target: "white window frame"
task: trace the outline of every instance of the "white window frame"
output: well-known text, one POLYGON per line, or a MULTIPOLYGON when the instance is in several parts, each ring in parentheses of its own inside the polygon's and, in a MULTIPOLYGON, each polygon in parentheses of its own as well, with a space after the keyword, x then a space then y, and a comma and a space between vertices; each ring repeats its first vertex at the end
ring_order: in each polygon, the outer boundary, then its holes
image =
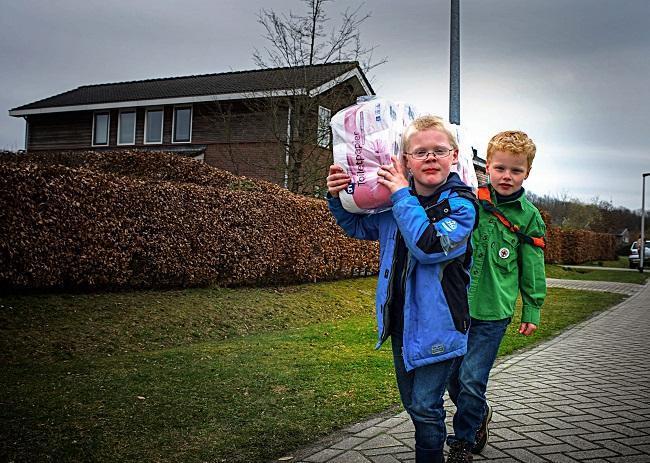
POLYGON ((192 143, 192 137, 193 115, 193 105, 175 105, 173 108, 173 116, 172 125, 171 140, 173 144, 181 144, 192 143), (175 140, 176 116, 176 109, 187 109, 190 108, 190 117, 189 136, 189 140, 179 141, 175 140))
POLYGON ((93 114, 92 130, 91 139, 91 147, 104 147, 110 145, 110 126, 111 120, 110 111, 94 111, 93 114), (95 133, 96 117, 99 115, 104 115, 104 114, 108 116, 106 134, 106 144, 99 144, 95 143, 95 133))
POLYGON ((117 146, 124 146, 135 145, 136 130, 137 122, 137 110, 134 108, 130 109, 124 109, 119 111, 118 118, 117 142, 117 146), (134 113, 133 132, 132 141, 127 143, 120 143, 120 136, 122 128, 121 117, 123 113, 134 113))
POLYGON ((145 112, 144 127, 143 144, 148 145, 161 145, 163 142, 164 126, 164 122, 165 114, 164 107, 153 107, 149 108, 145 108, 145 112), (160 141, 147 141, 147 134, 148 120, 149 112, 153 112, 155 111, 159 111, 162 113, 160 131, 160 141))
POLYGON ((331 135, 329 122, 331 119, 331 111, 329 108, 318 105, 318 112, 317 135, 317 145, 322 148, 329 148, 331 141, 331 135), (327 114, 326 118, 327 122, 326 124, 324 123, 325 119, 322 118, 321 114, 322 112, 327 114))

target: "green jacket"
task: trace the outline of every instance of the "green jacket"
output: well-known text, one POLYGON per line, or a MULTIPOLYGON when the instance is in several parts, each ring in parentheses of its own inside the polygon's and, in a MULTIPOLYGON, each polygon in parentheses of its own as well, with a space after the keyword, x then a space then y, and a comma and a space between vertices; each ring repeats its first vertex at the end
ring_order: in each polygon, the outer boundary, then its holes
MULTIPOLYGON (((471 317, 482 320, 500 320, 513 316, 518 294, 521 293, 523 305, 521 322, 533 323, 539 326, 540 310, 546 295, 546 286, 544 260, 544 254, 541 248, 521 242, 516 235, 500 223, 496 217, 479 206, 479 224, 472 237, 472 242, 474 251, 469 294, 470 312, 471 317)), ((525 198, 525 194, 512 201, 496 204, 494 190, 490 187, 492 201, 511 223, 520 227, 520 231, 532 237, 542 237, 545 233, 545 225, 537 208, 525 198)))

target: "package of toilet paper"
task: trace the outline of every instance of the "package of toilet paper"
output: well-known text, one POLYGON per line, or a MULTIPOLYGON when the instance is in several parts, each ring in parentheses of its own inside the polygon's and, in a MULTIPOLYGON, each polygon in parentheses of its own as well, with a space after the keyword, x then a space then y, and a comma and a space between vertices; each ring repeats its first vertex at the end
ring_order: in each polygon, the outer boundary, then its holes
POLYGON ((375 213, 383 211, 391 207, 390 190, 377 182, 377 172, 380 166, 392 163, 391 154, 401 158, 401 138, 404 131, 416 116, 416 112, 412 105, 400 102, 393 102, 386 99, 374 97, 366 100, 361 99, 354 105, 341 110, 332 117, 331 124, 333 139, 333 149, 334 163, 343 167, 351 177, 351 181, 346 190, 342 191, 339 196, 343 206, 347 211, 354 213, 375 213))

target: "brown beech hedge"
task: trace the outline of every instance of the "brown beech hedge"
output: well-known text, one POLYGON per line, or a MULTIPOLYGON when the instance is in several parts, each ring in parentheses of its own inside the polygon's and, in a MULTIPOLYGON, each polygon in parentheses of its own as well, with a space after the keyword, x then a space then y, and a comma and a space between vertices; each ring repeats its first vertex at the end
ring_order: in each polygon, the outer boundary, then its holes
MULTIPOLYGON (((237 176, 188 158, 169 153, 133 150, 129 151, 84 152, 74 151, 0 156, 0 289, 113 289, 179 287, 214 285, 271 285, 324 280, 378 272, 378 245, 347 238, 334 221, 323 200, 295 195, 272 183, 237 176)), ((616 258, 614 236, 581 230, 566 231, 550 225, 547 236, 546 261, 571 264, 616 258)), ((551 223, 548 214, 544 214, 545 223, 551 223)))
POLYGON ((116 152, 70 152, 4 156, 0 158, 0 272, 0 288, 22 289, 55 288, 63 289, 184 287, 208 285, 271 285, 332 279, 378 270, 378 244, 347 238, 335 223, 323 200, 296 195, 268 182, 243 178, 178 155, 133 150, 116 152))
POLYGON ((550 226, 551 219, 548 213, 542 212, 543 219, 547 225, 545 259, 546 263, 578 264, 592 261, 605 260, 616 260, 616 240, 614 234, 598 233, 586 230, 567 230, 554 226, 550 226))

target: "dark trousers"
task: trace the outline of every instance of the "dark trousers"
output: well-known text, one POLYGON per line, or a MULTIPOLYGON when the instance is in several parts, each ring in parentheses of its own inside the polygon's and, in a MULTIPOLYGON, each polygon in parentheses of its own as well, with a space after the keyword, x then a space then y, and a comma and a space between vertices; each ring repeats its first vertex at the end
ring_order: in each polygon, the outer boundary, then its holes
MULTIPOLYGON (((415 433, 416 455, 422 456, 426 455, 426 461, 440 461, 437 457, 441 458, 446 436, 444 401, 444 394, 454 360, 452 359, 430 365, 419 367, 409 372, 406 371, 402 355, 402 336, 392 336, 392 346, 397 382, 401 399, 415 426, 415 433)), ((416 461, 425 461, 423 457, 416 461)))
POLYGON ((449 396, 456 406, 457 410, 453 420, 454 435, 449 435, 448 442, 463 441, 473 445, 475 441, 475 435, 481 424, 487 410, 487 405, 485 395, 490 371, 496 358, 501 341, 510 322, 510 318, 493 321, 476 320, 472 318, 468 336, 468 349, 466 355, 454 360, 448 386, 449 396))

